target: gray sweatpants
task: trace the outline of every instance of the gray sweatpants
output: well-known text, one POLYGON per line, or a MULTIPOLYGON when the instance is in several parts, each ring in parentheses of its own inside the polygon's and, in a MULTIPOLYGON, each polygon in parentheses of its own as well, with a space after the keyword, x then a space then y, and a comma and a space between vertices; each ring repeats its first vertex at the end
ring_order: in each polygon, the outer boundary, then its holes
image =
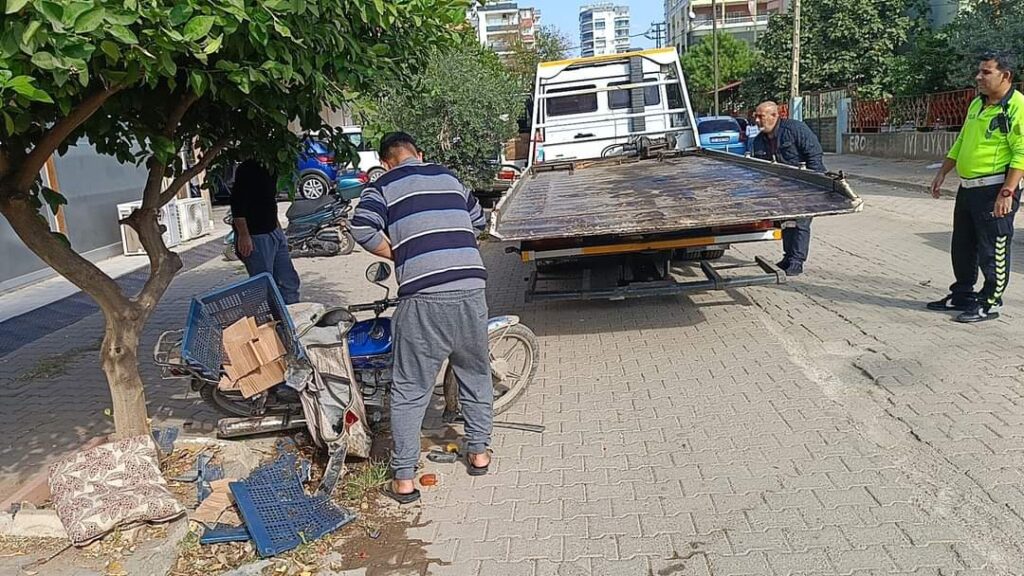
POLYGON ((493 410, 493 394, 487 334, 487 307, 484 289, 418 294, 401 300, 393 317, 394 337, 394 361, 390 411, 394 445, 392 464, 394 478, 403 480, 413 479, 420 452, 420 436, 423 419, 444 361, 449 360, 459 383, 459 394, 462 413, 465 419, 466 449, 473 454, 485 452, 491 441, 493 410))

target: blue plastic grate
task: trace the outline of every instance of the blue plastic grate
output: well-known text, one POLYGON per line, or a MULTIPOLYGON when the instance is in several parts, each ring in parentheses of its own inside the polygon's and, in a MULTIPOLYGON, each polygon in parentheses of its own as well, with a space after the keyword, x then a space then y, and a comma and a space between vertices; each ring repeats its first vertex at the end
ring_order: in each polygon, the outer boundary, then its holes
POLYGON ((209 379, 215 381, 219 380, 223 363, 222 330, 245 316, 253 316, 259 325, 274 320, 280 321, 277 327, 278 333, 289 354, 295 357, 304 357, 304 352, 300 344, 286 305, 272 277, 264 273, 192 300, 183 338, 181 351, 182 359, 209 379))
POLYGON ((310 542, 336 530, 356 519, 356 514, 335 504, 327 497, 311 497, 306 494, 297 473, 297 461, 294 455, 287 455, 257 469, 244 481, 231 483, 230 489, 258 553, 262 557, 270 557, 292 549, 306 542, 310 542))

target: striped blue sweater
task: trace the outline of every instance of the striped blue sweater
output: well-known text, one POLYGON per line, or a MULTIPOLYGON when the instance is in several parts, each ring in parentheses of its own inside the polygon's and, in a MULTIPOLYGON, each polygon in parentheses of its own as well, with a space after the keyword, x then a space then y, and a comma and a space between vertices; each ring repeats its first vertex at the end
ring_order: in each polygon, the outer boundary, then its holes
POLYGON ((351 222, 351 231, 356 241, 368 250, 377 249, 387 239, 390 243, 394 257, 400 297, 421 293, 485 288, 486 272, 475 239, 487 222, 479 203, 454 174, 442 166, 424 163, 411 159, 388 172, 364 190, 351 222))

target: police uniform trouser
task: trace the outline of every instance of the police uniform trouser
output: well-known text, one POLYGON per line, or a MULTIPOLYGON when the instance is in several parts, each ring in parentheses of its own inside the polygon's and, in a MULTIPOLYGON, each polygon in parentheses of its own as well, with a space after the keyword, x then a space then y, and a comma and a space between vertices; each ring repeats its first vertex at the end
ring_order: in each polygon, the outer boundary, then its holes
POLYGON ((811 218, 802 218, 796 220, 796 226, 782 229, 782 233, 783 251, 785 259, 790 262, 803 264, 807 259, 809 250, 811 221, 811 218))
POLYGON ((1002 184, 997 185, 966 189, 961 186, 957 193, 954 210, 951 252, 953 270, 956 281, 950 288, 955 300, 977 300, 981 306, 990 306, 1003 303, 1001 299, 1009 280, 1010 255, 1015 215, 1019 207, 1020 192, 1015 193, 1011 213, 998 219, 993 215, 994 205, 1002 184), (978 278, 979 266, 984 277, 983 289, 975 296, 974 287, 978 278))

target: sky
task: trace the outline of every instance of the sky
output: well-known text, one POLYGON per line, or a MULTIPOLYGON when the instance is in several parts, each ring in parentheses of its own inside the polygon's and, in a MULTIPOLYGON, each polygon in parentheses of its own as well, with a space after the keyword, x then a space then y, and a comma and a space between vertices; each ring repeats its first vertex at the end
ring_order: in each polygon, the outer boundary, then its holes
MULTIPOLYGON (((599 1, 583 2, 576 0, 518 0, 520 7, 532 7, 541 11, 540 25, 545 26, 555 26, 571 40, 572 46, 577 47, 574 55, 578 55, 579 33, 579 9, 581 5, 604 3, 599 1)), ((631 35, 642 34, 650 28, 651 23, 664 21, 664 0, 614 0, 615 5, 626 5, 630 6, 631 26, 631 35)), ((642 36, 631 38, 631 46, 635 48, 654 48, 654 42, 642 36)))

